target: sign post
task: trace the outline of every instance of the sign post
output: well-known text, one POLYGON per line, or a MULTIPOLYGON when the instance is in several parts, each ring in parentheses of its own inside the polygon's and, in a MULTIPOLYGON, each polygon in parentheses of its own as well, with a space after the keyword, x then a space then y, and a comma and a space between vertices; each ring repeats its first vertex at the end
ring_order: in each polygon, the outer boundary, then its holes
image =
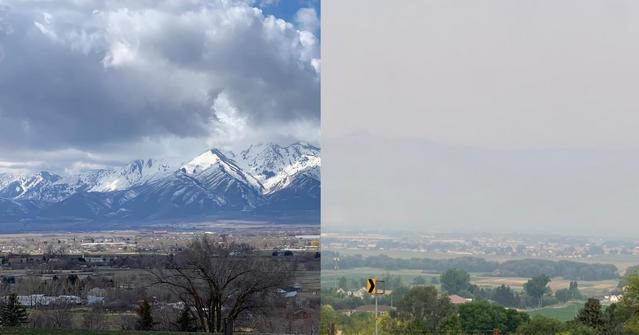
POLYGON ((378 297, 379 296, 375 295, 375 335, 378 335, 378 297))
POLYGON ((375 335, 378 335, 378 296, 379 294, 384 294, 383 291, 380 293, 378 291, 378 283, 382 283, 385 281, 379 281, 375 278, 369 278, 367 281, 367 292, 375 297, 375 335))

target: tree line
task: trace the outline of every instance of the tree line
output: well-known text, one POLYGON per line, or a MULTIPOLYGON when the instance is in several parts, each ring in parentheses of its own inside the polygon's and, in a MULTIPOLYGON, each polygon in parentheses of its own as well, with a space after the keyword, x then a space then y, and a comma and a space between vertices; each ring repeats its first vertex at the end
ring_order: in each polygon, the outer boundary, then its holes
MULTIPOLYGON (((523 290, 516 290, 505 284, 494 287, 482 287, 472 283, 469 272, 459 269, 448 269, 437 277, 432 277, 429 282, 422 276, 414 277, 409 287, 403 284, 401 277, 387 274, 384 277, 386 287, 392 291, 393 298, 387 295, 379 297, 380 304, 392 304, 392 299, 398 300, 408 293, 410 286, 429 286, 441 285, 442 292, 451 295, 458 295, 464 298, 488 300, 504 307, 517 308, 535 308, 584 299, 577 281, 570 281, 567 287, 561 288, 553 292, 548 285, 552 279, 544 274, 531 277, 523 286, 523 290)), ((361 289, 364 279, 348 281, 344 276, 338 280, 338 288, 343 289, 339 291, 333 288, 327 288, 322 291, 322 301, 326 304, 330 304, 337 309, 353 309, 360 306, 372 303, 368 296, 360 298, 342 292, 361 289)))
MULTIPOLYGON (((330 305, 324 304, 321 309, 321 318, 320 335, 331 335, 339 333, 344 335, 371 334, 377 321, 381 335, 410 334, 438 334, 442 335, 499 334, 533 335, 544 334, 579 335, 627 335, 639 333, 639 275, 635 275, 625 278, 624 294, 621 302, 612 304, 605 307, 596 299, 588 299, 573 320, 563 322, 539 315, 531 316, 525 312, 503 307, 483 299, 479 299, 459 305, 452 304, 447 294, 438 292, 434 286, 414 286, 396 304, 396 308, 375 320, 374 315, 370 313, 356 313, 351 315, 339 312, 330 305)), ((544 296, 548 279, 540 276, 531 279, 527 288, 528 294, 544 296)), ((567 290, 576 289, 576 285, 572 283, 567 290)))
POLYGON ((594 264, 571 261, 558 261, 534 259, 511 260, 502 262, 491 261, 477 257, 461 257, 446 259, 414 258, 407 259, 393 258, 386 255, 372 256, 365 257, 360 255, 342 255, 332 252, 324 252, 322 263, 322 269, 332 269, 336 264, 335 258, 340 260, 336 263, 340 269, 347 269, 365 267, 379 268, 389 271, 403 269, 416 269, 425 271, 442 272, 452 268, 461 269, 468 272, 478 272, 491 274, 504 277, 530 277, 543 274, 553 277, 561 277, 572 280, 581 280, 588 281, 614 279, 619 277, 618 270, 614 264, 594 264))

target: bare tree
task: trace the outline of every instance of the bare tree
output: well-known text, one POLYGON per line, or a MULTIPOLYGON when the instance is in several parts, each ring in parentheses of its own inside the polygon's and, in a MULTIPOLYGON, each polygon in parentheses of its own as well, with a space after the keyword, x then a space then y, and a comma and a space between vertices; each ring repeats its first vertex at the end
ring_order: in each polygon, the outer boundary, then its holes
POLYGON ((188 306, 192 307, 190 311, 202 330, 209 332, 222 331, 223 320, 227 318, 235 321, 244 313, 251 311, 259 311, 269 303, 269 297, 277 296, 276 289, 287 285, 292 268, 288 262, 258 255, 253 250, 245 245, 233 244, 219 244, 205 236, 195 240, 185 251, 169 258, 168 264, 162 268, 152 271, 157 284, 167 286, 188 306))
POLYGON ((72 328, 71 305, 64 303, 60 303, 51 308, 44 309, 33 311, 29 317, 32 324, 35 328, 44 328, 67 329, 72 328))
POLYGON ((71 311, 72 305, 69 303, 63 302, 55 304, 54 308, 49 310, 49 317, 51 324, 51 328, 55 328, 68 329, 72 328, 72 318, 71 311))
POLYGON ((96 306, 90 311, 84 315, 83 322, 83 327, 86 329, 97 330, 101 330, 106 329, 106 318, 105 314, 106 312, 102 306, 96 306))

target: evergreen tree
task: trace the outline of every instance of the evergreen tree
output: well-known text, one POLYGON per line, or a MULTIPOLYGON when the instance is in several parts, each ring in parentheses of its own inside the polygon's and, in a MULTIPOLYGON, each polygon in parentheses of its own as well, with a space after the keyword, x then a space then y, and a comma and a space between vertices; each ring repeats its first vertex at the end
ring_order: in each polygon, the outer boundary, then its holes
POLYGON ((152 330, 154 324, 153 319, 151 313, 151 307, 146 298, 138 307, 136 311, 138 318, 136 325, 136 330, 152 330))
POLYGON ((25 307, 21 305, 15 293, 9 295, 6 303, 0 306, 0 325, 7 327, 17 327, 22 324, 27 322, 27 313, 25 307))
POLYGON ((570 299, 582 299, 582 296, 580 291, 579 290, 577 281, 571 281, 570 284, 569 289, 570 295, 570 299))
POLYGON ((348 287, 347 282, 347 278, 343 276, 339 278, 338 284, 338 288, 347 289, 348 287))
POLYGON ((186 304, 176 321, 179 330, 185 332, 192 332, 196 330, 194 326, 194 320, 192 316, 190 311, 190 307, 186 304))
POLYGON ((605 323, 604 317, 599 300, 597 299, 589 298, 585 304, 583 309, 580 310, 575 320, 582 324, 597 330, 602 329, 605 323))

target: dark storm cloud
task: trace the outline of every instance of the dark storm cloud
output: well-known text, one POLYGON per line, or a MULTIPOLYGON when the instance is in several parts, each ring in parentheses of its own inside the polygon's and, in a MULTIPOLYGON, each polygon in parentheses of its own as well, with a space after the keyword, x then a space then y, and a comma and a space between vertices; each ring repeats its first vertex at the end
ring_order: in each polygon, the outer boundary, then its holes
POLYGON ((9 2, 0 1, 0 156, 0 161, 13 161, 11 151, 19 148, 31 152, 46 150, 93 152, 104 155, 131 150, 132 145, 166 138, 194 139, 206 144, 228 133, 259 131, 264 137, 281 135, 281 129, 302 124, 310 129, 319 128, 319 42, 313 33, 301 30, 293 24, 264 15, 248 3, 236 1, 199 2, 194 1, 132 2, 9 2))
POLYGON ((5 56, 0 67, 0 106, 3 119, 2 128, 7 131, 21 125, 23 136, 2 139, 17 145, 54 147, 67 146, 90 147, 97 143, 113 141, 127 141, 142 135, 150 136, 169 133, 181 136, 196 136, 204 134, 207 118, 210 114, 210 102, 205 99, 181 99, 175 95, 181 90, 178 83, 172 82, 162 74, 152 69, 138 68, 105 70, 100 63, 105 52, 97 52, 86 55, 57 44, 35 30, 34 25, 25 20, 14 25, 14 33, 4 42, 5 56))

